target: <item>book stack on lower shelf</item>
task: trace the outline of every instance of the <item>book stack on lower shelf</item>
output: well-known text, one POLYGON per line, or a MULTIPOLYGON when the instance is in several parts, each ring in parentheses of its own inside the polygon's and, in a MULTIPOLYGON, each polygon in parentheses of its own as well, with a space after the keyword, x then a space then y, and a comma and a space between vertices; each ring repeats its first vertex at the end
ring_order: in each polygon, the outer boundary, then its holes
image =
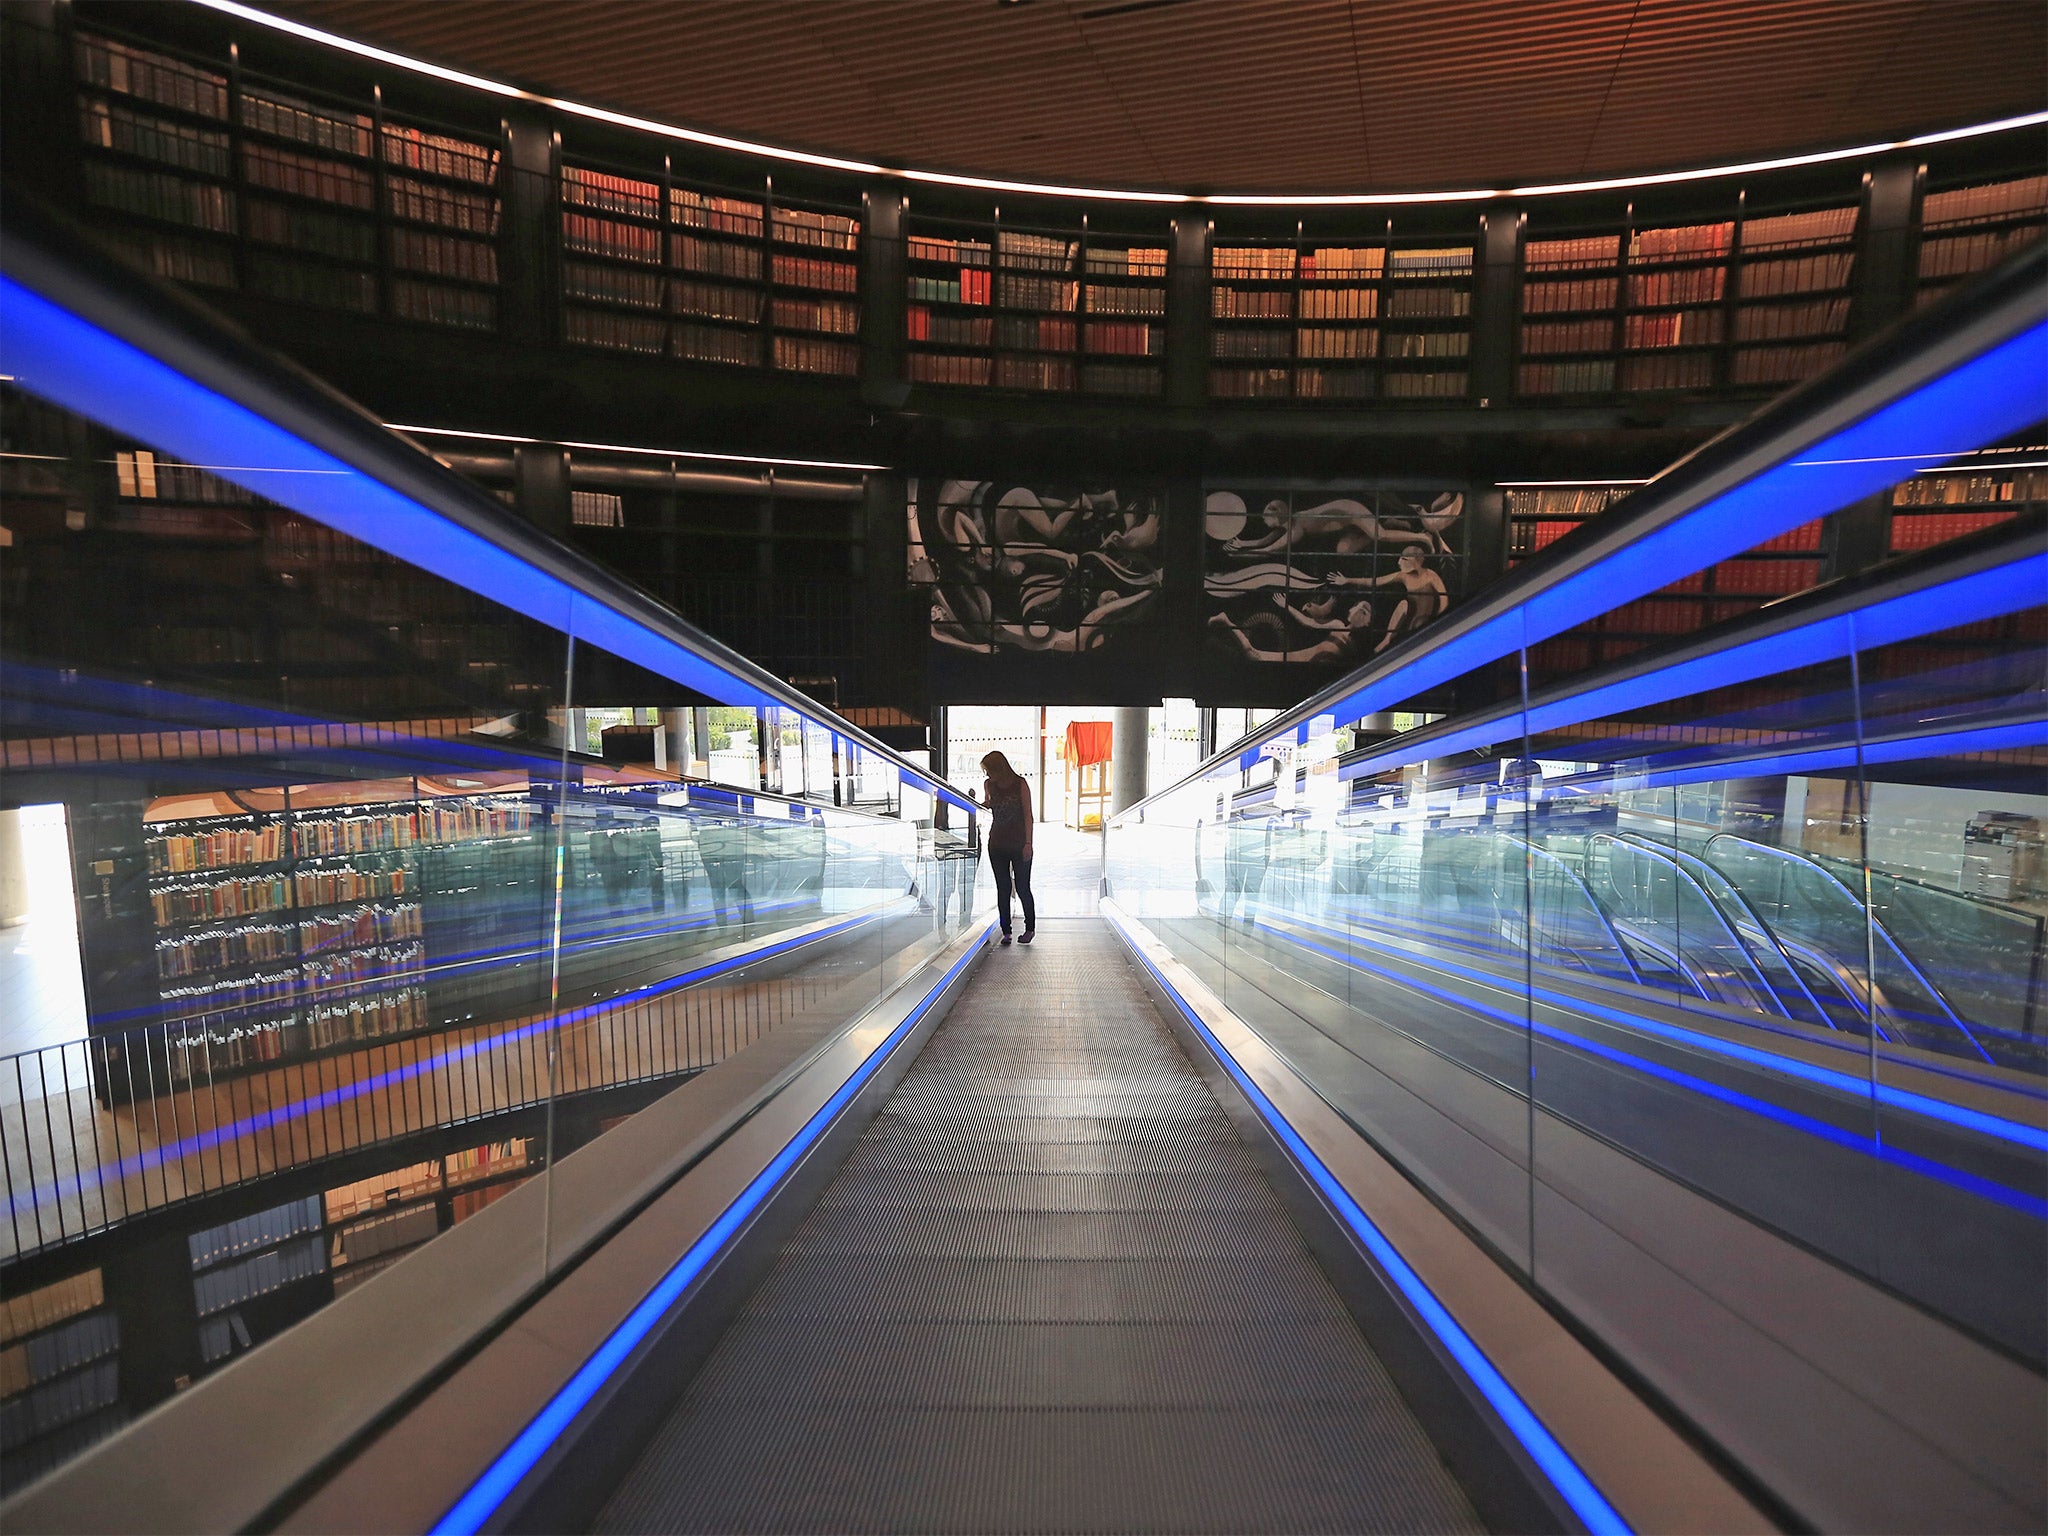
POLYGON ((1844 350, 1856 256, 1858 209, 1851 204, 1766 216, 1744 216, 1741 227, 1729 382, 1736 385, 1784 385, 1815 376, 1838 361, 1844 350))
POLYGON ((1468 394, 1474 249, 1470 244, 1413 246, 1394 244, 1387 251, 1380 352, 1382 360, 1381 394, 1388 399, 1459 399, 1468 394))
MULTIPOLYGON (((2048 505, 2048 470, 2030 467, 2010 469, 1975 469, 1931 472, 1913 476, 1892 489, 1888 547, 1893 554, 1911 553, 1994 527, 2016 516, 2048 505)), ((2016 454, 2037 460, 2048 459, 2048 446, 2018 450, 2016 454)))
POLYGON ((277 1330, 260 1325, 253 1336, 246 1313, 253 1303, 281 1294, 288 1299, 265 1308, 266 1313, 287 1312, 294 1321, 329 1298, 324 1284, 328 1268, 322 1236, 321 1198, 314 1195, 189 1235, 188 1242, 195 1308, 199 1321, 200 1359, 211 1365, 277 1330), (323 1282, 318 1294, 302 1291, 308 1281, 323 1282))
POLYGON ((1733 247, 1735 223, 1731 221, 1631 230, 1624 284, 1623 328, 1616 388, 1629 393, 1705 389, 1716 383, 1718 351, 1724 339, 1729 257, 1733 247))
POLYGON ((771 289, 772 366, 785 371, 850 376, 859 374, 861 352, 851 338, 858 335, 860 310, 858 255, 861 221, 845 213, 778 203, 773 207, 770 273, 771 289))
POLYGON ((1616 234, 1525 240, 1521 254, 1518 392, 1523 395, 1602 394, 1614 389, 1620 338, 1619 301, 1622 279, 1622 238, 1616 234))
POLYGON ((1079 387, 1084 394, 1155 395, 1161 393, 1162 375, 1158 360, 1165 351, 1167 248, 1159 246, 1098 242, 1100 237, 1084 236, 1080 339, 1082 359, 1079 387))
POLYGON ((511 1192, 535 1173, 540 1153, 527 1138, 481 1144, 326 1191, 324 1201, 328 1265, 337 1297, 393 1265, 414 1249, 511 1192))
POLYGON ((122 1427, 129 1415, 120 1398, 120 1320, 107 1308, 101 1272, 96 1268, 0 1300, 0 1485, 17 1487, 122 1427))
POLYGON ((1923 200, 1916 303, 1927 304, 1969 278, 1994 267, 2041 238, 2048 225, 2048 174, 1930 190, 1923 200))

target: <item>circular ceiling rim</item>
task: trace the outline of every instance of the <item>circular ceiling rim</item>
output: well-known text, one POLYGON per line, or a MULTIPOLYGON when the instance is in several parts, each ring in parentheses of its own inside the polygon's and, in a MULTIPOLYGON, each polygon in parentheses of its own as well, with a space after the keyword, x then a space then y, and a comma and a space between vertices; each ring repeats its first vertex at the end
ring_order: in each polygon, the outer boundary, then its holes
POLYGON ((1885 141, 1691 169, 1526 185, 1426 191, 1297 194, 1199 193, 1032 182, 898 166, 800 150, 666 122, 535 91, 441 65, 275 15, 234 0, 190 0, 204 8, 382 64, 617 127, 777 162, 945 187, 1077 200, 1194 207, 1207 206, 1298 208, 1422 205, 1532 199, 1700 182, 1853 160, 2048 125, 2047 110, 1885 141))

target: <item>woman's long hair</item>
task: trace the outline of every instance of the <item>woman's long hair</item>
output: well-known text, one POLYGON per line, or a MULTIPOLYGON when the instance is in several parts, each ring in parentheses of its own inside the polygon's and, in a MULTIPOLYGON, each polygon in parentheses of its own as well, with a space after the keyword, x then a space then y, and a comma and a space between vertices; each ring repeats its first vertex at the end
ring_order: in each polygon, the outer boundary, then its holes
POLYGON ((998 788, 1008 790, 1018 782, 1020 777, 1009 763, 1004 753, 993 749, 980 760, 980 765, 988 779, 998 788))

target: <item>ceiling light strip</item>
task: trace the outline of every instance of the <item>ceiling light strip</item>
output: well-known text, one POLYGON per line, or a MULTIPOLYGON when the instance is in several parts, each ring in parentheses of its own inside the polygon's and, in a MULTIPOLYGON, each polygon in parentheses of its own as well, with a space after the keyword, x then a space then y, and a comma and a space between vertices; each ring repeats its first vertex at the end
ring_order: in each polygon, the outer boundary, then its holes
POLYGON ((877 464, 773 457, 738 453, 717 453, 697 450, 665 449, 615 444, 546 439, 511 434, 388 423, 384 423, 388 430, 405 435, 444 437, 519 445, 548 446, 585 451, 683 459, 856 472, 883 472, 891 466, 877 464))
POLYGON ((605 124, 730 152, 847 173, 974 190, 1132 203, 1269 207, 1323 207, 1421 205, 1554 196, 1670 185, 1847 161, 2048 124, 2048 110, 1886 142, 1681 171, 1508 187, 1409 192, 1312 194, 1205 194, 1106 188, 1012 180, 916 169, 809 152, 671 124, 524 89, 341 36, 229 0, 191 0, 194 4, 361 58, 508 99, 523 101, 605 124))

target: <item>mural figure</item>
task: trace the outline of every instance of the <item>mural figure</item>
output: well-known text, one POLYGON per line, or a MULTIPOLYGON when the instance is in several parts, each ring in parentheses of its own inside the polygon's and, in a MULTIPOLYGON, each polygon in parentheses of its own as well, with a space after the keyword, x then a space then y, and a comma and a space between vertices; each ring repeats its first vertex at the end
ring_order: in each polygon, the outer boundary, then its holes
POLYGON ((939 643, 983 653, 1004 649, 1079 653, 1106 645, 1120 628, 1145 619, 1155 603, 1162 578, 1156 559, 1162 497, 1157 493, 1039 488, 994 481, 940 481, 934 496, 910 504, 910 579, 930 592, 930 634, 939 643))
POLYGON ((1211 492, 1205 509, 1207 630, 1212 645, 1227 655, 1262 662, 1301 662, 1351 666, 1392 646, 1444 613, 1452 600, 1459 562, 1454 544, 1464 507, 1462 492, 1446 489, 1416 493, 1374 488, 1341 494, 1211 492))

